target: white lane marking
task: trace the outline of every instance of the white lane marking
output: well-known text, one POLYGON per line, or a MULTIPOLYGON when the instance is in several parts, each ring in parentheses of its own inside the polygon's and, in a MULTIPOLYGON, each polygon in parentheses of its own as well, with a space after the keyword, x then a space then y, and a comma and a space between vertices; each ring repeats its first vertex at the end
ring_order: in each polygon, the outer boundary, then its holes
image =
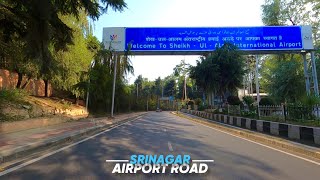
POLYGON ((2 176, 9 173, 22 168, 26 166, 36 162, 40 160, 55 154, 64 150, 68 148, 72 147, 88 140, 98 136, 104 133, 112 130, 118 127, 126 124, 131 122, 132 121, 139 119, 141 117, 137 117, 132 120, 129 121, 118 125, 116 125, 104 131, 89 137, 77 142, 64 147, 46 154, 34 159, 23 163, 17 166, 15 166, 4 171, 0 172, 0 176, 2 176))
MULTIPOLYGON (((232 136, 239 138, 243 140, 249 141, 249 142, 257 144, 279 152, 281 152, 288 155, 298 158, 317 165, 320 166, 320 163, 309 159, 307 159, 303 157, 298 156, 284 151, 271 147, 257 142, 247 139, 244 138, 230 133, 226 132, 220 130, 203 124, 197 122, 191 121, 197 124, 201 125, 208 128, 213 129, 215 130, 229 135, 232 136)), ((186 117, 185 119, 187 119, 186 117)))
POLYGON ((170 142, 168 142, 168 147, 170 151, 174 151, 173 150, 172 146, 170 142))
POLYGON ((106 160, 106 162, 129 162, 129 160, 106 160))
POLYGON ((164 133, 165 132, 168 130, 164 129, 164 133))
POLYGON ((214 160, 192 160, 192 162, 214 162, 214 160))

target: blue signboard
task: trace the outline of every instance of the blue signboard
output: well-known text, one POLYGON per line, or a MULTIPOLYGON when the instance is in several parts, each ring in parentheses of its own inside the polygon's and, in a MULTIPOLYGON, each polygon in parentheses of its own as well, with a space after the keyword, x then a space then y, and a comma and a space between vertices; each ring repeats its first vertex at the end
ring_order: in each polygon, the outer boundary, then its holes
POLYGON ((271 50, 299 50, 303 49, 303 44, 300 26, 286 26, 276 27, 267 26, 263 27, 238 27, 204 28, 206 27, 200 28, 196 27, 192 28, 160 28, 162 27, 154 28, 125 28, 125 45, 127 50, 129 45, 132 52, 143 51, 145 52, 150 51, 211 51, 221 46, 226 42, 234 44, 241 50, 253 51, 264 50, 262 51, 271 50))

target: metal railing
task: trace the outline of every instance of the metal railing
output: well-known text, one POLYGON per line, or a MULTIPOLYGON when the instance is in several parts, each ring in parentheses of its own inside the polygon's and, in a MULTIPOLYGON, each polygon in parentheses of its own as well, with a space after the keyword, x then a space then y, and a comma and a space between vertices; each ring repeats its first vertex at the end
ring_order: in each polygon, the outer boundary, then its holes
POLYGON ((267 119, 273 120, 286 121, 307 121, 320 120, 320 105, 310 106, 302 105, 284 104, 282 105, 259 105, 259 118, 258 115, 258 110, 257 106, 253 106, 249 108, 248 106, 238 105, 232 105, 218 106, 210 109, 206 109, 205 112, 215 113, 222 113, 231 115, 235 115, 247 117, 267 119))

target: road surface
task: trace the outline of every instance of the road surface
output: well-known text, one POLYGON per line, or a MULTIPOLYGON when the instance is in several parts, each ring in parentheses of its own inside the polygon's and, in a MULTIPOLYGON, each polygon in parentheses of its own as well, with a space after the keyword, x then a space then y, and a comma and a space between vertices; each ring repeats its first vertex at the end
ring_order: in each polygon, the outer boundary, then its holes
POLYGON ((105 179, 215 179, 304 179, 319 179, 320 175, 320 166, 316 164, 288 155, 254 143, 229 135, 173 115, 167 112, 151 112, 141 118, 113 129, 89 140, 52 155, 0 177, 0 179, 105 179), (181 154, 189 154, 192 159, 209 160, 214 160, 214 163, 207 163, 209 168, 208 172, 204 174, 194 174, 190 175, 182 174, 155 174, 151 175, 141 174, 124 174, 120 175, 111 173, 115 163, 105 161, 108 160, 129 159, 132 154, 172 154, 176 155, 181 154))

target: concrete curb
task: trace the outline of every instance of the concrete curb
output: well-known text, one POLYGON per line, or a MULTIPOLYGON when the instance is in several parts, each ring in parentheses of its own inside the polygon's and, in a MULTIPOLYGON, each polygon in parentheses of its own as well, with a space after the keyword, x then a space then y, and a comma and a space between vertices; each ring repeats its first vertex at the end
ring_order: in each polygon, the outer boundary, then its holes
POLYGON ((181 109, 181 112, 193 115, 200 117, 205 117, 211 115, 215 117, 213 120, 219 122, 232 125, 236 127, 241 127, 245 129, 256 131, 284 138, 301 141, 311 144, 320 145, 320 127, 307 126, 291 124, 284 122, 269 121, 265 120, 253 119, 245 117, 241 117, 228 115, 218 114, 214 114, 211 112, 207 112, 191 110, 181 109))
POLYGON ((320 160, 320 150, 318 151, 310 149, 312 148, 307 149, 307 146, 303 145, 297 145, 286 142, 272 138, 270 135, 270 137, 266 137, 261 135, 259 135, 254 132, 248 132, 248 130, 226 124, 220 123, 218 122, 205 119, 199 119, 199 117, 194 118, 189 116, 184 113, 180 112, 179 114, 173 113, 174 115, 191 120, 191 121, 195 121, 202 124, 210 126, 229 133, 237 135, 241 137, 261 143, 273 147, 281 148, 287 150, 289 150, 293 152, 320 160))
POLYGON ((26 145, 18 147, 18 148, 8 150, 0 152, 0 163, 3 163, 8 162, 12 160, 12 158, 22 158, 25 154, 29 154, 39 149, 52 145, 57 145, 65 142, 74 140, 88 134, 93 133, 98 133, 98 132, 110 127, 125 123, 137 117, 147 114, 147 112, 141 114, 126 118, 122 120, 117 121, 117 122, 104 125, 97 125, 93 127, 88 128, 79 130, 80 131, 65 134, 58 137, 47 139, 33 143, 30 143, 26 145))

